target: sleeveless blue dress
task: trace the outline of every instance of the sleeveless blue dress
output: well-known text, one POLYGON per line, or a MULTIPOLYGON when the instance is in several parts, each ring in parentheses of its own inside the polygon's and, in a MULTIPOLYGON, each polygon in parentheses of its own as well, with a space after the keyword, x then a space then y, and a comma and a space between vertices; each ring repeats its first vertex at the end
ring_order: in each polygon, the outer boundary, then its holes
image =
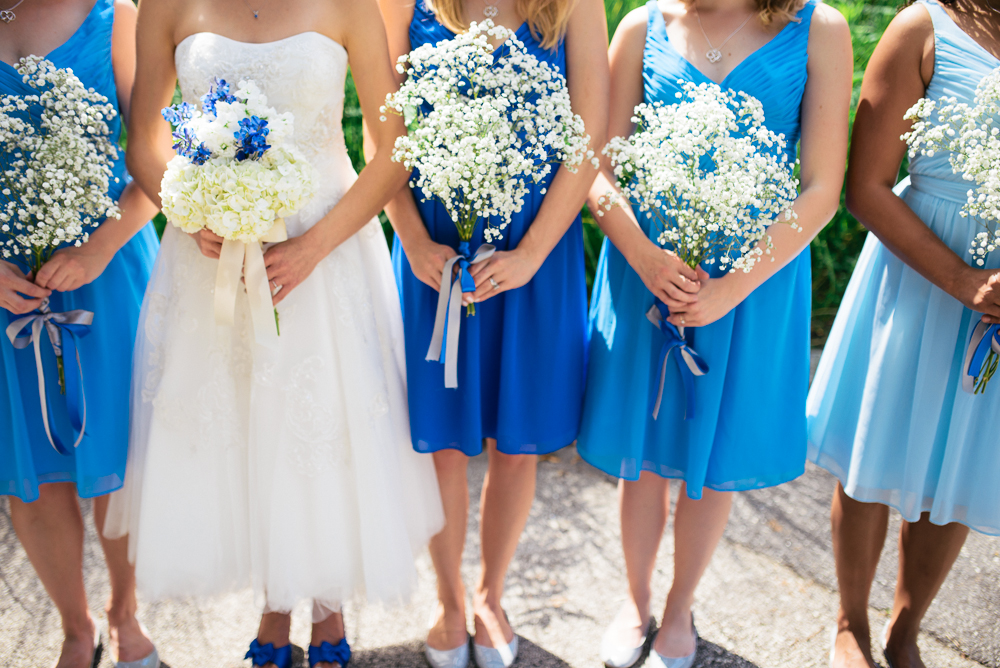
MULTIPOLYGON (((711 370, 694 381, 695 414, 685 421, 686 395, 678 364, 668 359, 662 401, 657 420, 652 418, 650 397, 659 388, 659 357, 665 336, 645 318, 655 299, 617 248, 606 239, 601 253, 590 310, 590 355, 583 422, 578 447, 581 457, 598 468, 622 479, 637 480, 642 470, 685 481, 688 496, 701 499, 703 486, 720 491, 755 489, 782 483, 803 474, 806 455, 805 401, 809 382, 811 281, 809 252, 804 251, 723 318, 705 327, 685 329, 688 342, 704 359, 711 370)), ((743 91, 762 101, 768 129, 786 135, 788 158, 794 159, 800 132, 800 107, 807 76, 807 50, 810 23, 815 4, 810 0, 781 32, 737 66, 721 84, 722 88, 743 91)), ((701 83, 710 81, 675 50, 668 38, 664 18, 655 0, 647 3, 648 19, 643 65, 645 103, 675 103, 680 80, 701 83)), ((656 226, 636 209, 637 217, 651 238, 657 237, 656 226)))
MULTIPOLYGON (((859 501, 881 503, 898 509, 907 521, 917 521, 925 511, 936 525, 960 522, 986 534, 1000 535, 1000 436, 997 432, 997 417, 1000 413, 1000 383, 995 380, 978 396, 962 391, 961 380, 965 350, 979 317, 900 260, 870 233, 849 284, 816 373, 808 401, 809 458, 839 478, 849 496, 859 501)), ((919 155, 910 162, 910 176, 897 185, 895 192, 948 247, 970 262, 970 244, 980 228, 980 221, 958 215, 973 184, 952 171, 945 151, 930 157, 919 155)), ((920 0, 933 20, 935 36, 935 70, 925 95, 932 100, 953 96, 971 105, 979 81, 1000 65, 999 61, 953 23, 945 10, 934 1, 920 0)), ((988 254, 984 269, 1000 269, 1000 252, 988 254)))
MULTIPOLYGON (((50 304, 54 313, 82 308, 96 314, 88 335, 78 338, 78 349, 83 367, 87 414, 85 434, 75 453, 60 456, 48 441, 42 422, 33 348, 16 350, 3 332, 10 322, 21 317, 0 308, 0 494, 13 495, 30 502, 38 498, 41 483, 74 482, 81 497, 101 496, 123 486, 128 444, 131 361, 140 308, 158 245, 154 227, 149 224, 118 252, 102 275, 92 283, 69 293, 53 293, 50 304)), ((86 86, 94 88, 117 107, 118 98, 111 61, 111 44, 115 0, 99 0, 74 35, 46 57, 59 68, 71 68, 86 86)), ((66 444, 74 443, 64 396, 59 395, 55 358, 47 337, 43 335, 42 346, 48 403, 54 408, 55 430, 66 444)), ((0 62, 0 94, 29 94, 33 92, 10 65, 0 62)), ((123 150, 113 168, 118 181, 110 185, 111 196, 118 198, 128 181, 123 150)), ((121 130, 120 116, 111 122, 112 137, 117 139, 121 130)))
MULTIPOLYGON (((401 298, 404 325, 410 417, 414 449, 422 453, 455 448, 470 456, 481 453, 483 438, 496 438, 499 451, 510 454, 545 454, 573 443, 578 434, 585 376, 586 334, 586 290, 582 225, 579 215, 528 284, 476 305, 476 316, 463 318, 460 336, 457 389, 445 388, 443 363, 425 360, 433 330, 438 293, 415 277, 397 237, 393 250, 394 269, 401 298)), ((530 185, 521 213, 516 213, 495 246, 502 251, 515 249, 534 220, 556 170, 539 184, 530 185)), ((442 204, 415 191, 416 205, 433 240, 458 249, 458 231, 442 204)), ((409 32, 412 48, 453 38, 454 34, 440 23, 422 0, 417 1, 409 32)), ((524 23, 516 36, 537 59, 565 72, 564 45, 550 51, 542 48, 524 23)), ((470 242, 473 250, 484 242, 481 224, 470 242)))

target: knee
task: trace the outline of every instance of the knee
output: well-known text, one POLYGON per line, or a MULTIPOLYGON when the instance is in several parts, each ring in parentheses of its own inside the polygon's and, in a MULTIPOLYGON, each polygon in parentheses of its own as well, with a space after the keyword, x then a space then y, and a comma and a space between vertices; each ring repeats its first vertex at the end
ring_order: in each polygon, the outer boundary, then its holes
POLYGON ((494 449, 490 451, 489 465, 491 470, 499 473, 513 475, 526 475, 533 474, 537 467, 538 458, 536 455, 518 454, 505 454, 494 449))
POLYGON ((465 477, 469 458, 462 451, 451 449, 446 449, 433 453, 434 462, 437 473, 440 478, 449 478, 455 476, 465 477))

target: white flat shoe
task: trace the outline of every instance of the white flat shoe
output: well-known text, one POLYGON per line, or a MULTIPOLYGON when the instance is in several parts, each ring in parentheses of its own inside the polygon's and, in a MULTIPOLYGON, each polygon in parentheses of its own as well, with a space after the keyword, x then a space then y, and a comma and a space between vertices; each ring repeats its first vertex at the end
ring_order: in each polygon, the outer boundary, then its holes
POLYGON ((159 668, 160 664, 160 659, 158 655, 158 652, 154 646, 153 651, 148 655, 142 659, 137 661, 126 662, 114 661, 115 668, 159 668))
POLYGON ((449 650, 440 650, 432 648, 425 644, 425 655, 428 662, 432 668, 468 668, 470 658, 469 649, 469 639, 467 638, 465 643, 456 648, 449 650))
POLYGON ((489 648, 473 643, 476 663, 479 668, 509 668, 513 664, 517 657, 518 649, 518 637, 515 632, 513 639, 510 644, 497 648, 489 648))
POLYGON ((610 627, 606 630, 601 642, 600 651, 600 657, 607 668, 629 668, 638 662, 647 641, 653 623, 651 618, 638 646, 633 648, 617 644, 613 640, 610 627))
POLYGON ((885 626, 881 635, 880 647, 888 667, 889 668, 894 668, 893 663, 887 653, 887 646, 891 623, 891 617, 890 620, 886 622, 885 626))
POLYGON ((692 627, 694 635, 696 647, 694 652, 687 656, 678 658, 666 657, 658 653, 655 649, 651 649, 650 653, 645 665, 650 666, 650 668, 690 668, 694 665, 697 653, 697 645, 698 635, 697 630, 694 625, 694 618, 692 613, 692 627))

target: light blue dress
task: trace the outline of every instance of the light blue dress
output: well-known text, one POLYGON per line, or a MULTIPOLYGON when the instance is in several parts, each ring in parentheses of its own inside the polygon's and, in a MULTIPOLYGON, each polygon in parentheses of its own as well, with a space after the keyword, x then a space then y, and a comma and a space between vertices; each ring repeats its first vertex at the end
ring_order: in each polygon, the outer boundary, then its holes
MULTIPOLYGON (((3 332, 18 317, 0 308, 0 494, 13 495, 30 502, 38 498, 40 483, 75 482, 80 496, 87 498, 106 494, 123 486, 128 444, 131 367, 132 354, 141 303, 159 242, 152 225, 148 225, 117 253, 101 276, 92 283, 73 292, 52 294, 50 305, 53 312, 83 309, 95 313, 90 333, 78 339, 78 349, 83 368, 87 415, 85 435, 75 452, 67 456, 58 454, 47 439, 42 422, 33 348, 16 350, 3 332)), ((105 95, 117 110, 118 97, 111 60, 111 44, 115 0, 99 0, 74 35, 46 57, 59 68, 71 68, 84 84, 105 95)), ((45 366, 47 400, 54 410, 56 431, 70 447, 74 438, 66 409, 66 398, 59 393, 54 355, 46 335, 42 337, 42 355, 45 366)), ((33 92, 10 65, 0 62, 0 94, 29 94, 33 92)), ((110 186, 111 196, 118 198, 129 179, 125 169, 123 150, 113 168, 118 181, 110 186)), ((121 131, 120 116, 111 123, 112 136, 116 141, 121 131)))
MULTIPOLYGON (((605 239, 590 308, 591 342, 584 416, 578 448, 583 459, 611 475, 635 481, 643 470, 685 481, 689 497, 701 498, 703 486, 720 492, 752 489, 781 484, 803 474, 806 455, 806 426, 804 410, 809 378, 811 279, 809 252, 801 253, 727 315, 709 326, 686 329, 687 341, 709 365, 709 373, 694 379, 695 414, 686 421, 684 384, 677 363, 668 358, 662 403, 657 420, 652 418, 650 398, 659 384, 659 357, 665 336, 645 318, 655 299, 617 248, 605 239)), ((786 136, 788 158, 794 159, 800 132, 800 107, 807 77, 807 48, 814 3, 810 0, 778 35, 739 64, 722 83, 723 88, 746 92, 762 101, 767 128, 786 136)), ((646 102, 675 103, 680 80, 701 83, 710 81, 674 49, 667 36, 664 18, 655 0, 646 4, 649 14, 643 69, 646 102)), ((636 213, 651 239, 658 235, 648 218, 636 213)))
MULTIPOLYGON (((443 364, 425 360, 434 326, 438 293, 415 277, 397 236, 393 250, 394 269, 401 299, 404 326, 410 419, 414 449, 422 453, 455 448, 471 456, 481 453, 483 438, 496 438, 499 451, 509 454, 544 454, 564 447, 575 441, 579 429, 585 373, 587 299, 581 219, 579 215, 528 284, 476 305, 476 316, 463 318, 459 340, 458 389, 445 388, 443 364)), ((501 239, 492 243, 501 251, 514 250, 536 217, 555 171, 539 184, 530 184, 522 210, 514 214, 501 239)), ((442 204, 414 193, 419 212, 433 240, 459 249, 458 231, 442 204)), ((422 0, 417 0, 409 32, 412 49, 454 38, 454 34, 440 23, 422 0)), ((516 32, 530 54, 565 73, 565 50, 562 42, 553 51, 542 48, 525 23, 516 32)), ((470 241, 473 252, 483 241, 481 224, 470 241)))
MULTIPOLYGON (((972 329, 980 318, 887 250, 874 235, 869 235, 833 326, 810 393, 808 405, 810 458, 839 478, 849 496, 860 501, 882 503, 898 509, 906 520, 916 521, 924 511, 936 525, 959 521, 981 532, 1000 535, 1000 382, 993 381, 979 397, 961 390, 961 366, 972 329)), ((981 228, 978 221, 958 215, 972 184, 953 172, 945 152, 915 157, 910 164, 910 176, 897 185, 896 192, 946 245, 968 261, 972 239, 981 228)), ((938 3, 921 0, 933 20, 935 36, 935 71, 925 95, 933 101, 950 96, 972 103, 976 87, 1000 62, 955 25, 938 3)), ((985 268, 1000 268, 1000 253, 988 255, 985 268)))

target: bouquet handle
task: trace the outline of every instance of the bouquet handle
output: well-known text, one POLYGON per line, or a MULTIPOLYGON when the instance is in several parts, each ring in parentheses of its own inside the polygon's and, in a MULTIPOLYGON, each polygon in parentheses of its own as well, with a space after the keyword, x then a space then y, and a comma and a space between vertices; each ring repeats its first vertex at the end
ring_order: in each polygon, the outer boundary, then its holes
POLYGON ((73 444, 73 449, 79 446, 85 433, 86 423, 86 400, 83 382, 83 372, 79 352, 76 346, 76 336, 84 336, 89 332, 88 328, 93 322, 94 312, 77 310, 60 313, 50 312, 46 301, 40 311, 12 322, 6 329, 6 335, 16 349, 23 349, 33 345, 36 364, 41 413, 45 431, 51 445, 61 455, 70 455, 72 450, 66 447, 52 429, 54 418, 46 393, 46 383, 40 345, 43 327, 47 331, 59 362, 68 354, 75 364, 65 365, 65 376, 66 402, 70 420, 76 438, 73 444), (30 326, 30 335, 21 336, 21 332, 30 326))
POLYGON ((224 241, 219 261, 215 291, 215 310, 216 324, 231 327, 234 323, 235 304, 241 276, 244 277, 256 342, 273 350, 278 347, 278 333, 271 292, 269 288, 261 244, 287 241, 287 231, 283 219, 278 218, 269 232, 258 241, 247 243, 228 239, 224 241))
POLYGON ((682 331, 667 320, 670 314, 667 306, 657 298, 655 303, 647 313, 647 319, 663 333, 666 339, 663 344, 659 355, 657 392, 651 399, 651 408, 653 420, 657 419, 662 400, 668 357, 676 350, 678 357, 677 361, 684 384, 685 396, 685 420, 691 419, 695 412, 694 378, 708 373, 709 367, 703 358, 692 348, 687 343, 682 331))
POLYGON ((982 393, 995 372, 997 367, 997 357, 1000 353, 1000 325, 995 325, 979 322, 973 331, 966 353, 962 382, 963 390, 969 393, 976 394, 982 393))
POLYGON ((489 244, 482 244, 470 258, 468 241, 461 241, 459 248, 459 254, 446 261, 443 271, 432 338, 425 360, 430 361, 441 361, 445 367, 445 388, 458 388, 457 373, 459 338, 461 320, 461 299, 463 292, 475 292, 475 283, 469 271, 471 266, 486 261, 496 252, 496 248, 489 244), (458 274, 452 279, 453 269, 458 264, 458 274), (442 361, 442 348, 444 356, 442 361))

